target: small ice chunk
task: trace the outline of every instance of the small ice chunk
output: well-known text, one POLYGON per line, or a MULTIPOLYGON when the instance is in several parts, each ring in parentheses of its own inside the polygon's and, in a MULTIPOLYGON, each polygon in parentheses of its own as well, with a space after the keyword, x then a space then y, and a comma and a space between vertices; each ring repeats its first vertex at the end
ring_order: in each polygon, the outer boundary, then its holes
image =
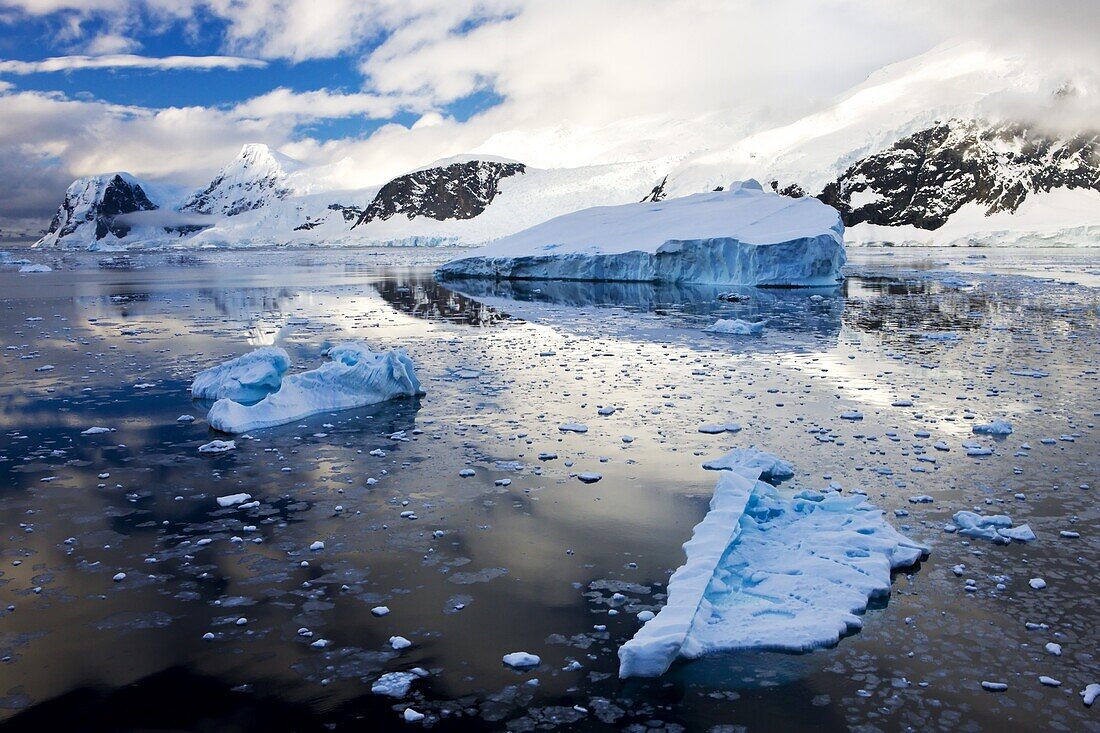
POLYGON ((537 667, 541 662, 541 658, 536 655, 521 651, 511 653, 504 655, 502 660, 504 664, 510 667, 523 670, 537 667))
POLYGON ((743 429, 738 423, 722 423, 720 424, 706 424, 699 427, 697 432, 707 434, 737 433, 743 429))
POLYGON ((216 500, 219 506, 224 507, 228 507, 244 503, 250 500, 253 497, 247 493, 238 493, 219 497, 216 500))
POLYGON ((108 433, 113 432, 113 429, 111 428, 99 426, 94 426, 86 429, 81 432, 81 435, 92 435, 108 433))
POLYGON ((1041 578, 1031 578, 1028 583, 1031 588, 1036 590, 1040 590, 1046 588, 1047 584, 1045 580, 1041 578))
POLYGON ((974 425, 971 430, 976 434, 998 436, 1005 436, 1011 434, 1013 430, 1010 423, 1003 419, 994 419, 991 423, 974 425))
POLYGON ((374 616, 379 617, 385 616, 389 614, 391 610, 386 606, 377 606, 373 608, 372 607, 371 612, 374 616))
POLYGON ((584 483, 594 483, 599 481, 603 478, 601 474, 593 472, 585 472, 577 475, 577 478, 584 483))
POLYGON ((558 426, 559 431, 564 432, 571 432, 581 434, 586 433, 588 430, 587 426, 579 423, 563 423, 558 426))
POLYGON ((1084 705, 1091 707, 1097 698, 1100 697, 1100 683, 1091 683, 1080 693, 1083 699, 1084 705))
POLYGON ((403 717, 406 722, 418 722, 424 719, 425 715, 417 711, 410 707, 405 709, 403 713, 403 717))
POLYGON ((751 322, 738 319, 720 319, 703 330, 704 332, 716 334, 749 336, 762 334, 765 326, 765 322, 751 322))
POLYGON ((411 646, 412 642, 402 636, 391 636, 389 640, 390 645, 395 650, 401 650, 411 646))
POLYGON ((314 542, 308 547, 312 551, 319 551, 325 549, 325 543, 319 540, 314 542))
POLYGON ((229 441, 215 440, 199 446, 198 451, 204 454, 215 454, 227 452, 236 449, 235 441, 229 441))
POLYGON ((1008 685, 1002 682, 982 681, 980 686, 984 689, 991 692, 1002 692, 1008 690, 1008 685))
POLYGON ((413 682, 417 679, 417 675, 411 672, 390 672, 384 674, 372 684, 371 693, 398 698, 402 698, 406 696, 413 682))

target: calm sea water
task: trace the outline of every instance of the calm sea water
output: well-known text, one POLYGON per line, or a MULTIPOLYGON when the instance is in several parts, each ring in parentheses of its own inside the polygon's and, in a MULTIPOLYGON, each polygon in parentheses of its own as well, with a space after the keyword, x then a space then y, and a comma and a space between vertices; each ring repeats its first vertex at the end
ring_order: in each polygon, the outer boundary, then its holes
POLYGON ((721 301, 719 288, 570 283, 435 283, 430 272, 446 251, 274 251, 135 256, 130 271, 100 269, 97 256, 67 255, 47 274, 0 274, 0 719, 12 730, 404 730, 425 724, 438 730, 943 731, 1100 730, 1097 708, 1084 708, 1078 691, 1100 678, 1098 457, 1100 269, 1089 251, 909 250, 854 250, 845 286, 829 291, 746 290, 743 302, 721 301), (795 463, 794 487, 864 490, 903 531, 933 548, 929 561, 896 576, 891 597, 868 612, 863 631, 811 654, 741 653, 678 664, 661 680, 618 681, 616 650, 640 626, 635 614, 662 606, 664 585, 705 509, 715 480, 699 464, 730 447, 761 446, 795 463), (407 347, 427 390, 425 397, 330 414, 251 434, 227 455, 201 456, 196 447, 216 437, 186 390, 195 372, 260 345, 283 345, 300 369, 315 367, 325 346, 352 337, 382 348, 407 347), (954 511, 976 507, 1031 524, 1039 541, 1002 547, 943 532, 954 511), (1015 429, 984 459, 964 455, 972 424, 1007 417, 1015 429), (402 700, 372 694, 371 685, 383 672, 425 669, 402 700), (761 338, 711 336, 701 330, 720 316, 767 322, 761 338), (542 656, 542 666, 524 674, 501 665, 502 654, 522 650, 542 656), (260 501, 253 509, 220 508, 214 498, 241 491, 260 501), (739 434, 702 435, 699 425, 740 422, 739 434), (938 439, 951 446, 932 463, 916 460, 938 439), (558 431, 565 421, 587 424, 584 435, 558 431), (984 692, 981 680, 1006 682, 1007 692, 984 692), (419 724, 402 720, 408 706, 427 715, 419 724), (388 640, 400 634, 413 646, 396 652, 388 640), (850 408, 864 413, 858 424, 838 417, 850 408), (603 480, 585 485, 579 472, 599 472, 603 480))

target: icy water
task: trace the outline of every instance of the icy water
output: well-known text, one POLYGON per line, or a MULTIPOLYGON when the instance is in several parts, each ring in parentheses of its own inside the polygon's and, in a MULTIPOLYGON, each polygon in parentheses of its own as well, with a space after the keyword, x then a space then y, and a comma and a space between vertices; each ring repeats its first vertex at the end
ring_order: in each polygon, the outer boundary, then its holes
POLYGON ((1097 508, 1100 272, 1092 251, 908 250, 853 250, 846 285, 834 291, 748 291, 742 303, 718 300, 720 289, 553 283, 434 283, 430 267, 445 251, 276 251, 139 256, 130 271, 100 269, 94 256, 67 256, 51 274, 0 273, 0 520, 0 719, 12 730, 435 730, 822 731, 1100 731, 1100 705, 1086 709, 1078 692, 1100 678, 1100 512, 1097 508), (661 607, 663 588, 708 500, 716 478, 699 464, 732 448, 753 444, 795 463, 794 487, 865 491, 903 531, 931 547, 929 560, 895 577, 891 598, 868 611, 862 631, 810 654, 740 653, 678 664, 662 679, 618 681, 616 650, 640 626, 635 614, 661 607), (194 372, 262 344, 281 344, 301 368, 315 367, 322 347, 348 337, 410 350, 427 395, 254 432, 226 455, 199 455, 197 448, 214 437, 186 389, 194 372), (945 532, 954 511, 976 508, 1031 524, 1038 541, 998 545, 945 532), (764 337, 710 336, 700 330, 721 316, 767 321, 764 337), (425 669, 403 700, 371 693, 383 672, 425 669), (515 650, 539 654, 543 664, 528 673, 507 669, 500 658, 515 650), (1001 416, 1015 427, 1006 439, 973 436, 970 427, 1001 416), (221 508, 215 498, 244 491, 260 502, 253 509, 221 508), (740 422, 739 434, 703 435, 700 424, 740 422), (968 457, 964 441, 992 448, 990 456, 968 457), (981 681, 1006 682, 1004 692, 984 692, 981 681), (571 421, 587 425, 584 435, 558 430, 571 421), (407 724, 401 714, 410 707, 427 717, 407 724), (394 651, 392 636, 406 636, 412 646, 394 651), (583 484, 580 472, 599 472, 601 481, 583 484))

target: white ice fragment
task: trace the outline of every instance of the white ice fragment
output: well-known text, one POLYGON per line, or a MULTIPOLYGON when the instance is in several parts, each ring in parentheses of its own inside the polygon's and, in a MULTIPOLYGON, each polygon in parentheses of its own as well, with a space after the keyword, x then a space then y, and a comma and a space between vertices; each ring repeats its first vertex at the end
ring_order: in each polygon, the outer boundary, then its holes
POLYGON ((720 319, 703 330, 708 333, 727 335, 739 335, 746 336, 763 334, 765 322, 751 322, 738 319, 720 319))
POLYGON ((1008 690, 1008 685, 1002 682, 982 681, 980 686, 984 689, 991 692, 1000 692, 1008 690))
POLYGON ((417 675, 411 672, 390 672, 384 674, 377 680, 372 685, 371 689, 372 693, 397 698, 402 698, 406 696, 413 682, 417 679, 417 675))
POLYGON ((537 667, 541 662, 541 658, 536 655, 521 651, 511 653, 504 655, 502 660, 504 664, 510 667, 523 670, 537 667))
POLYGON ((1044 649, 1049 653, 1055 656, 1061 656, 1062 652, 1062 648, 1060 644, 1053 642, 1049 642, 1045 644, 1044 649))
POLYGON ((1083 699, 1084 705, 1091 707, 1097 698, 1100 697, 1100 683, 1091 683, 1080 693, 1083 699))
POLYGON ((112 428, 97 426, 92 426, 81 432, 81 435, 92 435, 108 433, 113 432, 112 428))
POLYGON ((1010 423, 1003 419, 997 419, 987 424, 978 424, 973 426, 972 430, 975 434, 979 434, 997 436, 1005 436, 1011 434, 1013 431, 1010 423))
POLYGON ((1036 590, 1040 590, 1046 588, 1047 584, 1045 580, 1041 578, 1031 578, 1028 583, 1031 588, 1036 590))
POLYGON ((401 650, 411 646, 412 642, 402 636, 391 636, 389 640, 390 645, 395 650, 401 650))
POLYGON ((218 497, 217 496, 216 501, 220 507, 228 507, 244 503, 248 501, 252 498, 250 494, 246 493, 238 493, 235 494, 218 497))
POLYGON ((581 434, 586 433, 588 430, 587 426, 579 423, 563 423, 558 426, 559 431, 564 432, 571 432, 581 434))
POLYGON ((1061 686, 1061 681, 1048 676, 1043 675, 1038 678, 1041 685, 1055 687, 1061 686))
POLYGON ((698 428, 698 432, 708 434, 737 433, 742 429, 740 425, 736 423, 721 423, 719 424, 704 424, 698 428))
POLYGON ((418 722, 424 719, 425 715, 417 711, 410 707, 405 709, 403 713, 403 717, 406 722, 418 722))
POLYGON ((372 616, 380 617, 385 616, 390 613, 390 609, 386 606, 377 606, 371 609, 372 616))
POLYGON ((235 441, 229 441, 215 440, 208 443, 201 445, 198 449, 200 453, 209 454, 214 454, 227 452, 236 449, 235 441))
POLYGON ((316 413, 361 407, 399 397, 410 397, 423 393, 412 362, 403 350, 393 350, 383 353, 374 353, 363 342, 346 342, 329 349, 330 361, 316 369, 286 377, 277 392, 270 393, 259 402, 247 406, 231 399, 219 399, 211 409, 207 419, 211 426, 224 432, 236 433, 288 423, 316 413))
POLYGON ((593 472, 586 472, 577 474, 577 478, 584 483, 594 483, 599 481, 603 478, 601 474, 593 472))
POLYGON ((850 410, 844 412, 840 415, 841 419, 850 420, 854 421, 863 420, 864 417, 862 413, 856 410, 850 410))
POLYGON ((192 398, 216 400, 226 398, 242 402, 254 402, 279 389, 284 375, 290 366, 290 358, 284 349, 277 347, 262 347, 251 352, 200 372, 195 377, 191 386, 192 398))
POLYGON ((319 540, 314 542, 308 547, 312 551, 319 551, 325 549, 325 543, 319 540))

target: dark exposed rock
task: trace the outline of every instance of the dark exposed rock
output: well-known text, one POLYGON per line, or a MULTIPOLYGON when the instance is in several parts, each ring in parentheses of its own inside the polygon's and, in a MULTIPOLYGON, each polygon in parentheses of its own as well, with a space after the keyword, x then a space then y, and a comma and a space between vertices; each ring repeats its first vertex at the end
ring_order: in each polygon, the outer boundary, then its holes
POLYGON ((55 215, 46 234, 55 234, 58 240, 70 235, 83 225, 90 222, 95 222, 95 240, 101 240, 111 234, 120 239, 130 232, 131 226, 115 220, 119 216, 140 211, 156 210, 157 206, 151 202, 139 184, 121 174, 115 174, 105 180, 95 178, 83 179, 75 183, 67 190, 65 198, 55 215), (102 193, 97 191, 102 183, 102 193))
POLYGON ((524 164, 474 160, 417 171, 400 176, 386 183, 358 218, 353 227, 376 220, 385 220, 402 213, 408 218, 427 217, 438 220, 469 219, 481 214, 497 195, 501 179, 526 172, 524 164))
POLYGON ((1096 134, 1063 138, 1017 124, 992 126, 973 121, 950 120, 910 135, 889 148, 858 161, 819 194, 818 198, 839 210, 847 227, 866 222, 882 225, 909 225, 928 230, 937 229, 964 205, 977 202, 987 215, 1003 211, 1015 212, 1028 195, 1058 188, 1087 188, 1100 191, 1100 143, 1096 134))
POLYGON ((642 203, 649 202, 657 202, 662 200, 667 197, 666 188, 668 178, 667 174, 641 201, 642 203))

